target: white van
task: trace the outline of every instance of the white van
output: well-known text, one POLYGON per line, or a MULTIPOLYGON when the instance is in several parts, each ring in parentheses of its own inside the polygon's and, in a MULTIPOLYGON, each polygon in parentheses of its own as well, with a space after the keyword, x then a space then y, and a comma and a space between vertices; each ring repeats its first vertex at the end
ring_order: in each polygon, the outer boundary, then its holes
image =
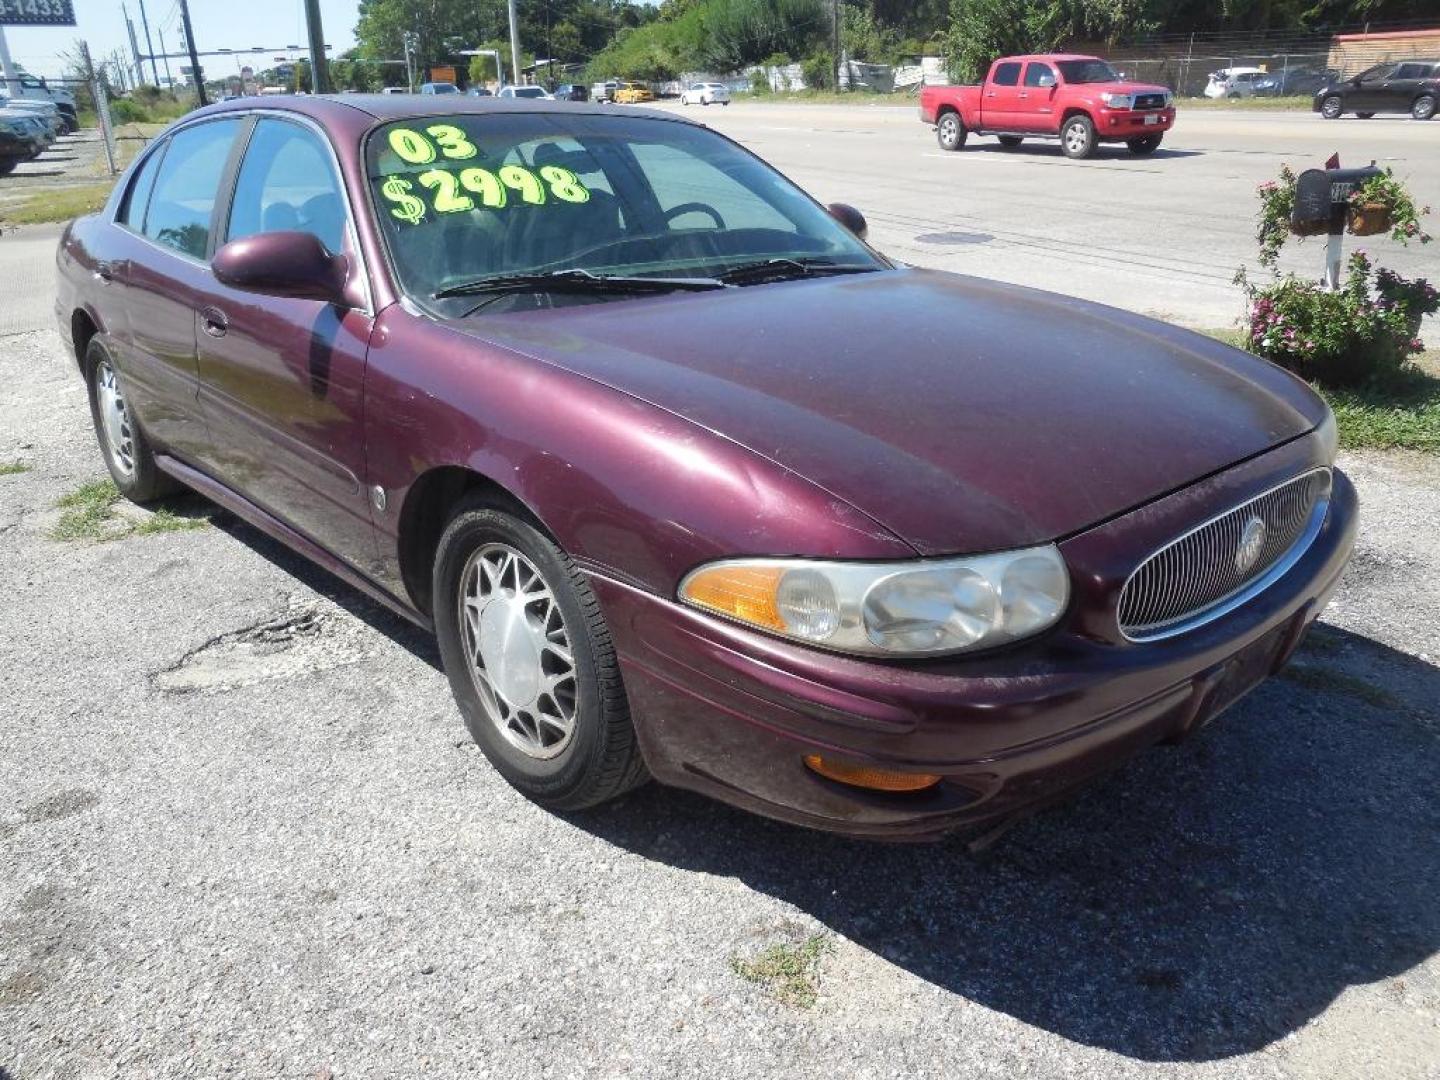
POLYGON ((1257 92, 1269 91, 1273 86, 1274 77, 1269 73, 1259 68, 1247 67, 1231 67, 1209 73, 1207 84, 1203 92, 1205 97, 1215 99, 1224 98, 1235 99, 1255 96, 1257 92))

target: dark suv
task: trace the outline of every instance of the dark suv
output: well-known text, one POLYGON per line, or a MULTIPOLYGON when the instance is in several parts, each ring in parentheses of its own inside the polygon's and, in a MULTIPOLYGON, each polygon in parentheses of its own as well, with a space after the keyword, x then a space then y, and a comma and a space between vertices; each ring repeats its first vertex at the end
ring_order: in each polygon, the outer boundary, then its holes
POLYGON ((1401 60, 1378 64, 1351 78, 1331 82, 1314 92, 1313 108, 1328 119, 1336 119, 1349 111, 1366 120, 1378 113, 1408 113, 1417 120, 1429 120, 1435 115, 1440 97, 1440 60, 1401 60))
POLYGON ((589 99, 589 91, 587 87, 581 84, 562 84, 556 87, 553 96, 556 100, 585 101, 589 99))

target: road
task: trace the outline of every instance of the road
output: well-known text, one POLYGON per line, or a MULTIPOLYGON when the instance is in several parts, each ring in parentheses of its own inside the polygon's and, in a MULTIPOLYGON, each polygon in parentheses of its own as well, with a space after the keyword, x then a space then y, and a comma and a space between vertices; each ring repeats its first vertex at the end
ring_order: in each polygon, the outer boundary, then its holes
MULTIPOLYGON (((1327 121, 1307 112, 1184 110, 1159 152, 1137 159, 1122 146, 1103 146, 1092 161, 1065 160, 1055 142, 1034 142, 1006 151, 992 138, 974 137, 960 153, 943 153, 913 108, 734 103, 726 107, 661 105, 702 121, 748 146, 825 202, 847 201, 865 212, 876 247, 902 261, 1077 295, 1193 326, 1212 328, 1234 324, 1242 310, 1234 270, 1254 260, 1255 187, 1288 163, 1297 170, 1320 166, 1335 151, 1345 165, 1386 164, 1411 182, 1417 200, 1440 208, 1440 122, 1418 123, 1404 117, 1327 121)), ((1437 273, 1435 247, 1406 249, 1384 237, 1358 241, 1402 274, 1437 273)), ((1323 240, 1290 243, 1281 267, 1319 276, 1323 268, 1323 240)))
MULTIPOLYGON (((1404 455, 1347 455, 1365 510, 1356 558, 1322 626, 1286 677, 1272 680, 1187 744, 1156 749, 1087 794, 1019 826, 981 861, 950 846, 880 847, 811 835, 652 786, 595 813, 562 818, 535 808, 501 782, 465 736, 430 639, 242 524, 189 498, 170 509, 212 521, 200 529, 83 543, 54 540, 58 498, 103 475, 77 374, 46 323, 51 232, 0 237, 0 286, 29 291, 34 312, 0 333, 0 462, 28 469, 0 479, 0 1077, 10 1080, 129 1077, 753 1077, 1184 1078, 1188 1080, 1434 1080, 1440 1057, 1440 743, 1440 536, 1440 464, 1404 455), (818 942, 814 1007, 787 1004, 735 970, 770 947, 818 942)), ((820 167, 804 179, 821 195, 868 201, 820 167)), ((896 124, 894 139, 916 137, 917 169, 971 169, 924 158, 923 131, 896 124)), ((735 109, 727 124, 781 124, 783 114, 735 109)), ((122 534, 143 514, 110 522, 122 534)))

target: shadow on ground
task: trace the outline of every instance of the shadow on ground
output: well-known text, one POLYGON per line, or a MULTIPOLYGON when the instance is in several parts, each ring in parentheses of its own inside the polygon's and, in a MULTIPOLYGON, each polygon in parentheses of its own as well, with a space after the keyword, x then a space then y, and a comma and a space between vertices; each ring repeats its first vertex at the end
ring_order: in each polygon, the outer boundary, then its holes
MULTIPOLYGON (((1402 974, 1440 950, 1440 796, 1434 780, 1440 773, 1440 669, 1358 635, 1320 626, 1285 673, 1267 682, 1186 744, 1154 748, 1104 784, 1013 829, 984 858, 971 858, 959 845, 889 846, 845 840, 766 821, 691 794, 651 785, 621 801, 572 819, 576 826, 657 862, 731 878, 793 905, 844 937, 937 986, 1071 1040, 1147 1061, 1204 1061, 1255 1051, 1306 1024, 1347 988, 1402 974)), ((434 639, 258 532, 222 513, 215 523, 242 542, 438 668, 434 639)))
MULTIPOLYGON (((1029 156, 1053 158, 1061 162, 1067 162, 1057 141, 1040 139, 1028 140, 1017 147, 1006 147, 994 140, 981 136, 976 141, 968 142, 960 153, 980 151, 1024 157, 1029 156)), ((1206 151, 1190 149, 1183 150, 1161 147, 1147 155, 1132 154, 1124 144, 1101 143, 1089 160, 1095 162, 1110 160, 1138 163, 1156 159, 1202 156, 1206 151)))

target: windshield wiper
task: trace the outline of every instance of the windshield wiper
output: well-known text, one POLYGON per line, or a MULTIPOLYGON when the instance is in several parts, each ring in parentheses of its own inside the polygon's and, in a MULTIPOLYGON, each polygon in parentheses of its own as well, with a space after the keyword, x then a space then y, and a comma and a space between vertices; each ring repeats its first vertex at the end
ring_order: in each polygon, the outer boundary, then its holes
POLYGON ((742 285, 806 277, 871 272, 880 268, 868 265, 835 263, 821 259, 777 257, 734 266, 717 275, 717 279, 725 284, 742 285))
POLYGON ((726 288, 728 284, 720 279, 699 277, 654 277, 615 275, 598 275, 579 267, 542 273, 496 275, 442 288, 431 295, 436 300, 457 297, 501 293, 540 291, 591 293, 657 293, 669 291, 702 291, 726 288))

